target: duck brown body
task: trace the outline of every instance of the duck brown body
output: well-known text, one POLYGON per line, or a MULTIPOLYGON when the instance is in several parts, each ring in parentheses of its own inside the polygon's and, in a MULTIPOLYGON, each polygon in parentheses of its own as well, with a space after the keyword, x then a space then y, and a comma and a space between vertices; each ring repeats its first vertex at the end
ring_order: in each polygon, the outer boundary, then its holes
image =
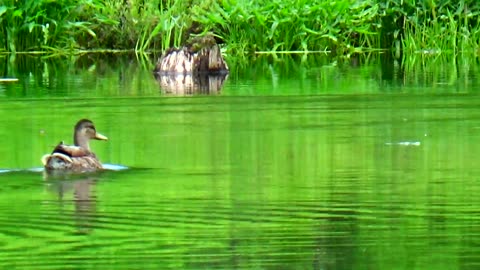
POLYGON ((104 169, 101 163, 96 156, 90 149, 89 142, 91 139, 102 140, 108 140, 108 138, 97 132, 91 120, 86 119, 82 119, 75 125, 74 132, 74 145, 67 145, 62 142, 55 147, 51 154, 44 155, 42 158, 42 162, 46 170, 65 170, 79 172, 96 171, 94 170, 104 169))

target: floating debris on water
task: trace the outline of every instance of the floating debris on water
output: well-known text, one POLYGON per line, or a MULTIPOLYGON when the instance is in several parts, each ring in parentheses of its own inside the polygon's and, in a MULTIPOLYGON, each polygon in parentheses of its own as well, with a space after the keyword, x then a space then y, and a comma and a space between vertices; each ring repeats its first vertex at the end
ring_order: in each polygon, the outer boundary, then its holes
POLYGON ((110 170, 117 171, 129 169, 129 167, 121 165, 115 164, 103 164, 103 168, 107 170, 110 170))
POLYGON ((401 142, 389 142, 385 143, 385 145, 394 146, 392 145, 407 146, 420 146, 421 144, 421 142, 417 141, 409 142, 411 141, 403 141, 401 142))
POLYGON ((18 78, 0 78, 0 82, 17 82, 18 80, 18 78))

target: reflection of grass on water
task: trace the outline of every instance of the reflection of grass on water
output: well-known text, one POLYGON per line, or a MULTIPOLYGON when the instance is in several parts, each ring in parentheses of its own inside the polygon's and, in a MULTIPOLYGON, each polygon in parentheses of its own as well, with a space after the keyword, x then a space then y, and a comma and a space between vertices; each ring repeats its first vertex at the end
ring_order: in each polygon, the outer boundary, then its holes
POLYGON ((460 92, 470 92, 478 88, 472 78, 472 74, 477 74, 479 70, 479 66, 475 59, 467 56, 457 56, 445 54, 435 55, 416 54, 408 57, 404 57, 402 61, 402 74, 401 78, 405 85, 409 85, 417 87, 427 87, 434 92, 439 91, 443 92, 446 90, 453 93, 460 92))
POLYGON ((133 54, 95 54, 68 56, 46 57, 21 54, 4 55, 6 61, 0 61, 0 72, 7 77, 18 78, 18 83, 6 85, 5 95, 11 97, 66 97, 116 96, 120 94, 141 95, 158 93, 158 87, 152 87, 155 81, 151 71, 154 67, 149 58, 139 58, 133 54))
MULTIPOLYGON (((475 58, 448 54, 432 55, 419 54, 409 55, 404 54, 398 59, 388 53, 372 53, 368 54, 355 54, 347 58, 332 57, 324 54, 286 55, 261 55, 249 60, 241 60, 232 59, 230 63, 231 69, 229 80, 231 84, 236 84, 236 78, 250 78, 255 85, 268 84, 270 89, 268 93, 276 89, 284 91, 290 89, 303 89, 317 93, 337 93, 348 94, 395 92, 413 92, 424 91, 436 93, 452 93, 470 91, 478 88, 476 80, 472 80, 472 74, 478 74, 479 66, 475 58)), ((262 94, 261 89, 248 88, 252 95, 262 94)))
MULTIPOLYGON (((274 95, 334 93, 350 94, 367 93, 377 93, 387 91, 417 91, 419 86, 434 92, 442 92, 471 91, 476 88, 477 81, 472 80, 472 74, 476 74, 479 68, 474 58, 444 54, 418 54, 410 55, 404 54, 399 59, 387 53, 354 54, 348 57, 333 57, 328 54, 264 54, 246 58, 228 57, 231 70, 222 95, 274 95)), ((156 96, 160 94, 160 87, 151 72, 154 62, 153 57, 136 57, 132 54, 83 54, 85 55, 43 58, 38 56, 20 55, 13 56, 7 61, 0 61, 0 72, 8 77, 19 78, 19 83, 3 84, 4 90, 0 94, 9 97, 37 97, 41 98, 74 97, 156 96)))
POLYGON ((381 48, 401 50, 412 52, 433 51, 458 53, 477 51, 480 38, 480 3, 474 0, 460 1, 410 1, 398 0, 380 1, 376 0, 366 1, 341 0, 335 1, 316 0, 233 1, 165 0, 127 1, 123 0, 101 1, 62 1, 36 0, 18 1, 8 0, 0 8, 0 44, 5 44, 0 50, 12 52, 29 51, 71 52, 80 50, 105 49, 134 50, 140 52, 177 46, 189 36, 209 31, 214 33, 219 41, 224 43, 228 54, 239 55, 252 52, 309 51, 329 51, 341 55, 381 48))

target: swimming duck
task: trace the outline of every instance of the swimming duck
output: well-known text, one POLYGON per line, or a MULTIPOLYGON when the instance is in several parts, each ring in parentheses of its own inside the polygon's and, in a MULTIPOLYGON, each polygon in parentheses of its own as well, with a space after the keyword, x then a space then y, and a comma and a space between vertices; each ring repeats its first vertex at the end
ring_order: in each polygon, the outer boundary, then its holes
POLYGON ((99 169, 103 169, 102 165, 90 148, 89 144, 89 140, 93 139, 100 140, 108 140, 107 137, 97 132, 93 123, 93 122, 87 119, 83 119, 78 121, 74 128, 74 145, 67 145, 61 142, 57 145, 51 154, 44 155, 42 158, 42 162, 46 170, 68 170, 78 172, 94 171, 99 169))

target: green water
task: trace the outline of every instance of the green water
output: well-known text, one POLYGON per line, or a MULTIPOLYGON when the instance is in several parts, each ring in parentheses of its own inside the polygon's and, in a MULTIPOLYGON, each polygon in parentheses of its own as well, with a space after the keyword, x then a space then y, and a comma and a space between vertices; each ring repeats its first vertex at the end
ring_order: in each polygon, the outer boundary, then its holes
POLYGON ((478 269, 480 265, 479 169, 476 158, 480 153, 480 104, 478 66, 436 63, 411 67, 362 59, 357 66, 351 60, 336 64, 325 58, 302 59, 256 60, 250 65, 235 64, 220 93, 181 96, 165 93, 151 74, 150 66, 129 55, 114 59, 104 56, 86 56, 78 59, 18 59, 2 67, 4 76, 19 77, 19 83, 0 84, 0 168, 5 170, 0 176, 0 268, 11 269, 405 269, 478 269), (71 143, 73 125, 81 118, 92 118, 99 132, 108 136, 110 141, 94 141, 91 146, 105 164, 125 166, 129 169, 73 177, 51 178, 36 170, 41 167, 40 158, 61 140, 71 143))

